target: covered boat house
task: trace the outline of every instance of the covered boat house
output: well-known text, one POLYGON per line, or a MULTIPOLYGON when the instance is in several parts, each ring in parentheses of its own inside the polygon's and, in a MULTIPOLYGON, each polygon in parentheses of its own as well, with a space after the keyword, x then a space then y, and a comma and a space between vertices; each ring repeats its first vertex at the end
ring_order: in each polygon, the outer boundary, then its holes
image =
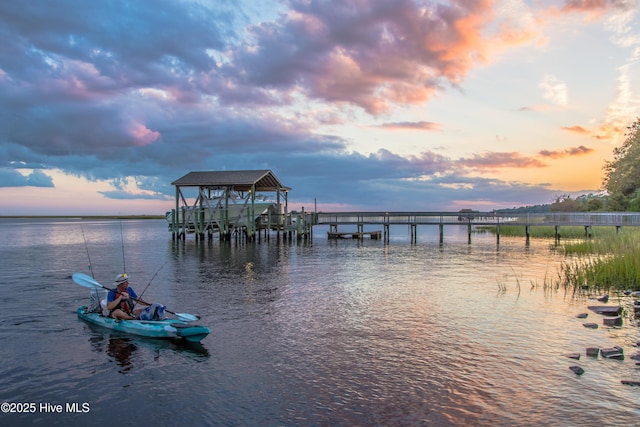
POLYGON ((204 239, 206 233, 210 239, 215 232, 220 233, 220 240, 229 240, 233 234, 252 239, 262 230, 285 230, 287 217, 287 199, 290 188, 282 184, 271 170, 238 170, 236 171, 202 171, 190 172, 172 183, 175 188, 175 208, 165 214, 174 239, 184 239, 187 233, 194 233, 197 238, 204 239))

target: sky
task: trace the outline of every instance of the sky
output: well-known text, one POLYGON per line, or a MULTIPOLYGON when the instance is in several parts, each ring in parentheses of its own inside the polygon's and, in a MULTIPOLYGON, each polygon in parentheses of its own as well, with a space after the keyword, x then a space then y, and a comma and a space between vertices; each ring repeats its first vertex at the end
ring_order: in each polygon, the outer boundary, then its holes
POLYGON ((604 163, 613 159, 613 149, 623 143, 627 129, 640 115, 640 0, 343 0, 224 0, 138 1, 32 0, 0 2, 0 185, 0 215, 105 215, 162 214, 175 206, 175 190, 171 183, 191 171, 269 169, 289 188, 289 209, 332 211, 454 211, 467 208, 485 211, 552 202, 558 196, 601 192, 604 163))

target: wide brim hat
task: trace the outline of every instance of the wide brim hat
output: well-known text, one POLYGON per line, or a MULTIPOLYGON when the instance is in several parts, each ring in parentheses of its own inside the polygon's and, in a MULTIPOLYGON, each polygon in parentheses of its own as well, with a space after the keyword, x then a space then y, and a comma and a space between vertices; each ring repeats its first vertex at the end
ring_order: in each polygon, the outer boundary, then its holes
POLYGON ((113 284, 113 286, 117 286, 122 283, 127 282, 129 277, 126 273, 122 273, 117 276, 113 284))

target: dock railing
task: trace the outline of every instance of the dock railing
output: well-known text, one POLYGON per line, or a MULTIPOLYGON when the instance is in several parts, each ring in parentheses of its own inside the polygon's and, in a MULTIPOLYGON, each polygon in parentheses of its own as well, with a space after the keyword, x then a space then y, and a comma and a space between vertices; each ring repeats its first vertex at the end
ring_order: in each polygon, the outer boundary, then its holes
POLYGON ((360 224, 401 225, 440 224, 445 225, 466 224, 470 223, 474 225, 497 225, 508 224, 529 226, 640 226, 640 213, 626 212, 585 212, 569 213, 565 212, 545 213, 521 213, 477 212, 332 212, 324 213, 320 211, 317 215, 317 224, 360 224))

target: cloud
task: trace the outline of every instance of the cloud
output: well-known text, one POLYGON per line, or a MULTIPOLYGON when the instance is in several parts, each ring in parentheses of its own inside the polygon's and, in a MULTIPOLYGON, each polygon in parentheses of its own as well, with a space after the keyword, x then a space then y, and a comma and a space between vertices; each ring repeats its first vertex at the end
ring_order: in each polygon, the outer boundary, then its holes
POLYGON ((633 2, 628 0, 565 0, 565 4, 559 9, 563 12, 604 12, 613 9, 626 9, 633 6, 633 2))
POLYGON ((566 83, 561 81, 553 75, 548 74, 543 77, 538 86, 543 90, 543 97, 555 105, 564 106, 568 104, 568 89, 566 83))
POLYGON ((385 129, 394 130, 419 130, 434 131, 441 130, 442 126, 441 124, 432 122, 424 121, 417 122, 401 122, 385 123, 379 126, 380 127, 385 129))
POLYGON ((100 191, 99 193, 110 199, 127 200, 171 200, 167 195, 159 193, 139 193, 141 192, 133 193, 128 191, 118 190, 112 191, 100 191))
POLYGON ((25 176, 18 171, 13 169, 4 168, 0 168, 0 187, 21 187, 25 186, 38 187, 54 187, 52 178, 39 170, 33 170, 30 174, 25 176))
POLYGON ((539 155, 543 157, 556 159, 565 157, 570 156, 579 156, 592 153, 595 151, 592 149, 581 145, 578 147, 574 147, 563 150, 549 151, 551 150, 543 150, 539 152, 539 155))
POLYGON ((561 129, 571 132, 579 134, 588 134, 591 132, 590 131, 581 126, 575 125, 577 126, 563 127, 561 129))
MULTIPOLYGON (((0 157, 0 186, 54 186, 44 171, 54 169, 95 181, 108 181, 115 189, 101 193, 110 198, 160 198, 174 195, 170 183, 190 170, 270 169, 296 183, 296 197, 311 197, 321 189, 338 204, 357 203, 365 189, 384 193, 388 201, 402 197, 413 201, 416 194, 437 202, 453 196, 441 188, 460 188, 460 197, 481 198, 466 188, 483 188, 495 198, 512 186, 500 181, 480 181, 463 176, 467 170, 546 166, 541 159, 513 152, 487 152, 456 160, 428 150, 407 157, 375 146, 370 156, 350 151, 350 138, 331 133, 321 126, 347 124, 366 113, 387 120, 380 127, 391 130, 442 131, 446 125, 432 121, 403 121, 387 114, 396 106, 422 105, 449 88, 460 89, 476 65, 486 63, 499 48, 532 40, 539 35, 537 10, 517 0, 502 2, 511 7, 502 14, 491 0, 420 2, 409 0, 364 0, 352 2, 293 0, 282 4, 282 13, 269 15, 270 19, 248 24, 243 2, 212 2, 216 7, 206 7, 207 2, 157 0, 152 3, 117 0, 99 3, 71 0, 56 2, 0 2, 0 157), (135 190, 123 183, 129 178, 136 180, 135 190), (35 170, 27 177, 16 171, 35 170)), ((541 86, 551 103, 567 103, 567 85, 550 75, 541 86)), ((601 138, 620 124, 612 118, 596 134, 601 138)), ((588 5, 568 2, 566 13, 588 5)), ((544 194, 546 189, 535 187, 536 194, 544 194)), ((619 93, 623 103, 629 91, 619 93)))
POLYGON ((297 90, 309 97, 337 103, 341 102, 361 107, 371 114, 379 114, 389 109, 391 103, 413 104, 427 101, 447 83, 454 85, 460 84, 472 65, 484 59, 483 30, 491 18, 491 2, 486 0, 471 2, 455 1, 448 4, 420 4, 411 0, 365 1, 342 3, 292 0, 288 3, 291 10, 279 20, 250 26, 252 41, 233 52, 233 64, 224 68, 225 75, 237 86, 268 87, 282 91, 297 90))
POLYGON ((546 167, 547 165, 534 157, 523 156, 522 154, 515 152, 487 152, 482 154, 476 154, 469 158, 465 158, 461 159, 456 162, 459 165, 475 169, 487 169, 510 168, 516 168, 533 167, 535 168, 546 167))

